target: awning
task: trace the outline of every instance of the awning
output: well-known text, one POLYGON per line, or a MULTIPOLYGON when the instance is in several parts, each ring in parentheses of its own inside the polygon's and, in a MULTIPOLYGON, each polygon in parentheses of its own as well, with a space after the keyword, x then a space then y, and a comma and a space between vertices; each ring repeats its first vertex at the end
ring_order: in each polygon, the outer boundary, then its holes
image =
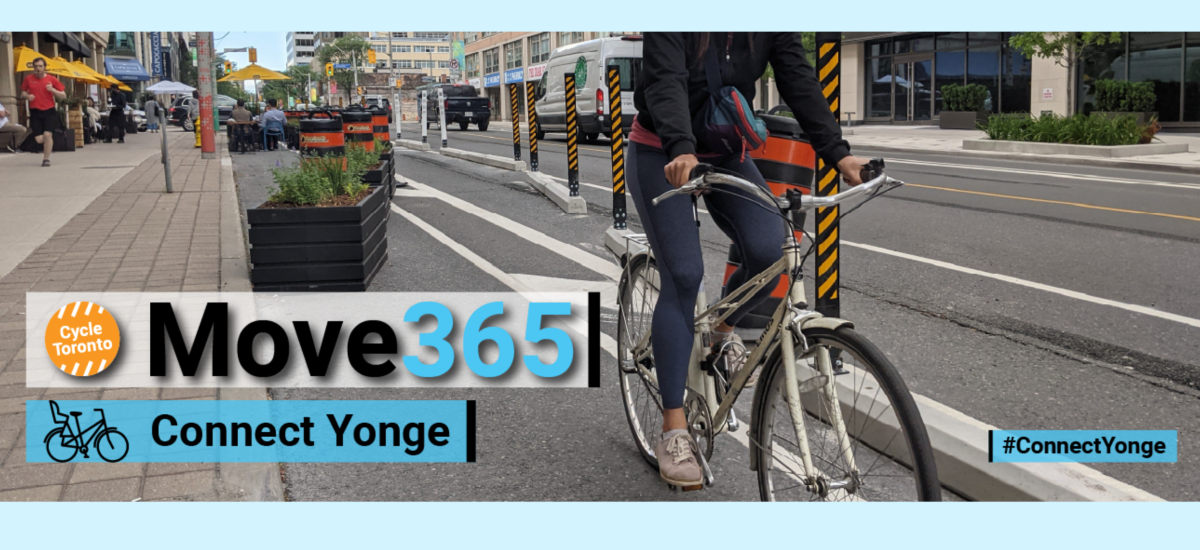
POLYGON ((78 54, 83 57, 90 57, 92 53, 90 48, 85 45, 82 41, 70 33, 54 31, 40 33, 51 41, 60 44, 70 51, 78 54))
POLYGON ((105 64, 106 70, 109 75, 121 81, 127 82, 134 81, 149 81, 150 78, 147 72, 138 60, 134 58, 127 58, 105 57, 105 64))

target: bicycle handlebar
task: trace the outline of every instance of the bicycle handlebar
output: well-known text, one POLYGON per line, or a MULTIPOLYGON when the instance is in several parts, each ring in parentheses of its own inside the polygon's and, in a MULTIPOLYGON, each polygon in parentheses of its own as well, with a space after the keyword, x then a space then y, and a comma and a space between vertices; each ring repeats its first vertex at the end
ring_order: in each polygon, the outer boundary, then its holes
POLYGON ((709 189, 715 185, 727 185, 741 189, 769 203, 773 203, 782 210, 805 211, 814 209, 839 205, 853 199, 869 195, 873 193, 884 184, 898 186, 905 183, 887 176, 883 171, 883 159, 875 159, 865 167, 864 172, 878 175, 860 185, 830 196, 800 195, 798 201, 794 200, 796 193, 789 192, 787 197, 776 197, 765 189, 745 179, 729 174, 716 172, 712 166, 704 164, 698 165, 692 174, 699 174, 685 184, 653 199, 652 204, 657 205, 662 201, 672 197, 709 189))

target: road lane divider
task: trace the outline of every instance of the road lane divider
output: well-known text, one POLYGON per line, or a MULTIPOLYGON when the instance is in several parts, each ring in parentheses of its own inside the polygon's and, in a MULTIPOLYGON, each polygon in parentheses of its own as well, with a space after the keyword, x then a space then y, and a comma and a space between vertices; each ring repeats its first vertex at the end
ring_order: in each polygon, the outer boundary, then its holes
POLYGON ((528 171, 526 175, 527 180, 532 186, 549 199, 565 212, 569 214, 587 214, 587 203, 582 196, 571 196, 568 189, 559 183, 549 175, 540 172, 528 171))
POLYGON ((919 188, 976 195, 1015 200, 1070 206, 1080 208, 1099 210, 1112 212, 1154 216, 1200 222, 1200 217, 1196 217, 1172 214, 1142 211, 1093 205, 1081 203, 1017 196, 936 186, 922 184, 906 183, 907 187, 919 188))
POLYGON ((438 151, 442 155, 497 168, 513 171, 526 171, 527 167, 523 161, 515 160, 510 158, 480 153, 452 148, 443 148, 438 151))

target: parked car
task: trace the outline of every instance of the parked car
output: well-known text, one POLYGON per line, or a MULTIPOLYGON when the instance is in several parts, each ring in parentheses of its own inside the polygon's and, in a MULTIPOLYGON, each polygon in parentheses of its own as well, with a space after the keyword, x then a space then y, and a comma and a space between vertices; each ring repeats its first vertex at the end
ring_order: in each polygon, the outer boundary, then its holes
POLYGON ((611 137, 606 73, 609 65, 619 66, 623 133, 626 137, 637 113, 633 99, 642 65, 642 40, 640 36, 631 36, 601 38, 562 47, 552 52, 545 71, 535 90, 535 108, 537 115, 539 140, 547 133, 566 133, 566 99, 564 74, 573 71, 577 74, 576 91, 576 101, 578 131, 585 142, 595 140, 601 134, 611 137))
POLYGON ((378 107, 382 102, 382 107, 388 111, 388 121, 390 125, 394 120, 393 108, 388 98, 368 97, 366 101, 367 106, 373 108, 378 107))
MULTIPOLYGON (((187 116, 190 105, 198 100, 191 97, 180 97, 175 99, 169 110, 169 123, 176 126, 189 126, 183 122, 187 116)), ((219 123, 223 124, 231 118, 233 109, 236 105, 236 100, 229 96, 218 94, 215 98, 218 110, 218 119, 219 123)))
POLYGON ((447 125, 458 123, 460 130, 467 130, 470 124, 476 124, 480 131, 486 131, 489 124, 492 106, 489 98, 479 97, 477 89, 472 85, 450 84, 431 84, 417 88, 418 91, 425 91, 429 92, 428 111, 429 120, 427 126, 431 125, 438 120, 438 89, 444 92, 445 99, 442 106, 446 112, 446 121, 447 125))

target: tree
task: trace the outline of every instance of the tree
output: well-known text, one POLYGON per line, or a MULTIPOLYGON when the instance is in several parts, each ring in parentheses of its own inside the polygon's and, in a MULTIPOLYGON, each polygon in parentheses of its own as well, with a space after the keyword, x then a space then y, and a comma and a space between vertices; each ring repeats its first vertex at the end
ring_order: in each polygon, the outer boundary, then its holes
MULTIPOLYGON (((801 40, 806 53, 806 58, 811 65, 816 66, 816 55, 815 32, 801 32, 801 40)), ((769 80, 774 79, 774 72, 769 63, 762 77, 765 80, 769 80)))
MULTIPOLYGON (((1074 78, 1078 64, 1099 52, 1103 46, 1120 43, 1122 39, 1120 32, 1022 32, 1010 36, 1009 45, 1020 50, 1025 57, 1030 58, 1035 56, 1053 59, 1056 64, 1067 69, 1070 79, 1074 78)), ((1076 111, 1072 91, 1072 87, 1069 83, 1066 87, 1067 111, 1072 114, 1076 111)))
POLYGON ((351 64, 349 69, 335 69, 332 79, 346 94, 348 102, 352 101, 352 89, 354 84, 356 71, 360 71, 367 63, 368 42, 361 37, 354 35, 340 37, 330 44, 321 46, 313 54, 322 68, 326 63, 345 64, 351 64))
POLYGON ((301 63, 288 68, 281 72, 291 78, 287 80, 267 81, 262 88, 263 98, 273 98, 285 102, 290 96, 302 102, 307 103, 309 98, 307 90, 310 78, 314 81, 320 80, 313 72, 310 65, 301 63))

